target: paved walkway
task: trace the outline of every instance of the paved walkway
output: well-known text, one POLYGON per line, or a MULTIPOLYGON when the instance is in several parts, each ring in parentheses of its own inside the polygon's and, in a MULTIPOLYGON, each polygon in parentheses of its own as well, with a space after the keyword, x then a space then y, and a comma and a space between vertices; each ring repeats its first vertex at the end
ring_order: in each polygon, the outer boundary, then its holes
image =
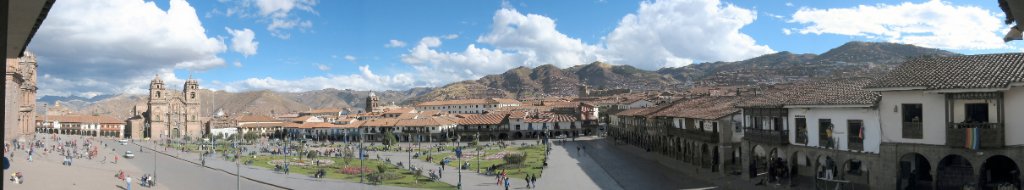
MULTIPOLYGON (((11 167, 4 171, 3 189, 37 189, 44 190, 79 189, 124 189, 127 183, 113 176, 121 169, 133 178, 133 188, 140 188, 138 179, 146 172, 140 168, 128 163, 124 158, 120 159, 116 165, 113 157, 120 156, 109 148, 104 148, 102 144, 99 145, 97 158, 89 159, 74 159, 71 166, 62 165, 63 157, 57 152, 44 153, 41 148, 35 150, 32 163, 27 160, 27 150, 15 150, 15 156, 11 161, 11 167), (23 173, 24 184, 14 184, 11 180, 11 175, 14 171, 23 173), (104 163, 104 156, 108 157, 104 163)), ((50 135, 39 134, 39 139, 44 141, 47 147, 54 144, 50 135)), ((61 136, 65 140, 77 139, 79 143, 83 143, 89 137, 69 136, 61 136)), ((149 189, 161 190, 170 188, 165 186, 157 186, 149 189)), ((101 139, 96 137, 94 142, 101 139)), ((119 148, 119 152, 124 150, 119 148)))

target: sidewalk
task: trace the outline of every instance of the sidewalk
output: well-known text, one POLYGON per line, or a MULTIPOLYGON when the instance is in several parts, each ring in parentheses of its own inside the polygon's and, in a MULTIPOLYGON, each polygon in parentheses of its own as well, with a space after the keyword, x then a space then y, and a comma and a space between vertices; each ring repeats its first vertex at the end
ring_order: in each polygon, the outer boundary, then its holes
POLYGON ((744 176, 728 175, 723 175, 718 172, 711 172, 707 169, 703 169, 685 162, 659 154, 656 152, 648 152, 635 146, 628 144, 617 144, 609 139, 602 139, 597 143, 605 143, 611 147, 615 148, 628 153, 634 156, 640 157, 660 164, 668 168, 682 172, 688 177, 705 181, 717 185, 719 189, 813 189, 813 186, 809 184, 795 187, 789 187, 786 185, 764 185, 760 186, 756 185, 757 181, 744 179, 744 176))

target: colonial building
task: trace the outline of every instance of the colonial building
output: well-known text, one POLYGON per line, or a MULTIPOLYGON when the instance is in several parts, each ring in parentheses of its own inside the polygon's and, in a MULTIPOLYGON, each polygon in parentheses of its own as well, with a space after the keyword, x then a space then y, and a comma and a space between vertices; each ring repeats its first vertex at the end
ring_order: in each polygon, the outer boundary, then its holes
POLYGON ((370 92, 366 99, 364 113, 369 113, 378 112, 382 111, 377 107, 380 107, 379 102, 379 97, 378 97, 372 92, 370 92))
POLYGON ((149 95, 147 103, 147 123, 149 127, 149 137, 155 139, 188 137, 199 138, 204 134, 200 117, 200 106, 199 85, 197 80, 190 78, 186 81, 181 94, 167 88, 158 74, 150 83, 149 95))
POLYGON ((78 115, 49 115, 47 116, 37 117, 34 123, 35 129, 39 133, 62 134, 101 137, 108 137, 125 138, 125 121, 108 116, 78 115))
POLYGON ((456 100, 434 101, 420 103, 415 106, 416 110, 424 111, 433 110, 439 110, 454 114, 480 114, 500 108, 505 107, 519 106, 523 104, 515 99, 492 98, 485 99, 474 99, 456 100))
POLYGON ((879 152, 881 156, 873 174, 881 177, 871 181, 872 188, 879 189, 905 188, 922 189, 958 189, 968 186, 984 189, 1002 188, 1007 189, 1021 188, 1021 165, 1024 161, 1024 119, 1021 115, 1024 111, 1024 54, 1015 53, 1011 54, 991 54, 910 60, 866 87, 880 93, 879 116, 883 137, 879 152))

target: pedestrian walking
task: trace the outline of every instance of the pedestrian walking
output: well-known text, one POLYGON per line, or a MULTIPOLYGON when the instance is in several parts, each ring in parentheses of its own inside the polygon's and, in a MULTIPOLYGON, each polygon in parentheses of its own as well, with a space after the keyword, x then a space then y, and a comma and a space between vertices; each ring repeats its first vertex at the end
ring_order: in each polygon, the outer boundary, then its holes
POLYGON ((505 180, 504 182, 505 190, 508 190, 510 186, 510 184, 509 180, 505 180))
POLYGON ((538 187, 537 186, 536 184, 537 178, 536 174, 533 174, 530 180, 534 188, 538 187))
POLYGON ((132 182, 130 181, 132 181, 130 176, 127 176, 125 180, 126 182, 126 190, 131 190, 131 186, 132 182))
POLYGON ((524 177, 524 181, 526 181, 526 188, 531 188, 529 181, 529 174, 528 174, 524 177))

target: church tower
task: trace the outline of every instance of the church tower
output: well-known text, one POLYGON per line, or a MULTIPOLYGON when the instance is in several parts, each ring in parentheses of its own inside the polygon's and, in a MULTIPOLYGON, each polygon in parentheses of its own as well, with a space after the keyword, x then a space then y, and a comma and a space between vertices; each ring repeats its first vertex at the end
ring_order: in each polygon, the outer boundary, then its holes
POLYGON ((199 115, 200 115, 200 107, 199 84, 197 80, 193 79, 191 75, 190 75, 188 80, 185 82, 182 95, 184 99, 185 110, 185 123, 186 129, 185 129, 189 136, 195 137, 199 137, 203 136, 201 123, 199 115))
POLYGON ((378 107, 379 98, 371 91, 366 99, 366 104, 365 113, 370 113, 374 111, 374 108, 378 107))
POLYGON ((170 94, 167 93, 164 83, 157 74, 150 84, 149 89, 148 109, 149 131, 149 137, 154 139, 161 138, 161 135, 165 136, 169 135, 167 125, 168 101, 167 101, 170 94))

